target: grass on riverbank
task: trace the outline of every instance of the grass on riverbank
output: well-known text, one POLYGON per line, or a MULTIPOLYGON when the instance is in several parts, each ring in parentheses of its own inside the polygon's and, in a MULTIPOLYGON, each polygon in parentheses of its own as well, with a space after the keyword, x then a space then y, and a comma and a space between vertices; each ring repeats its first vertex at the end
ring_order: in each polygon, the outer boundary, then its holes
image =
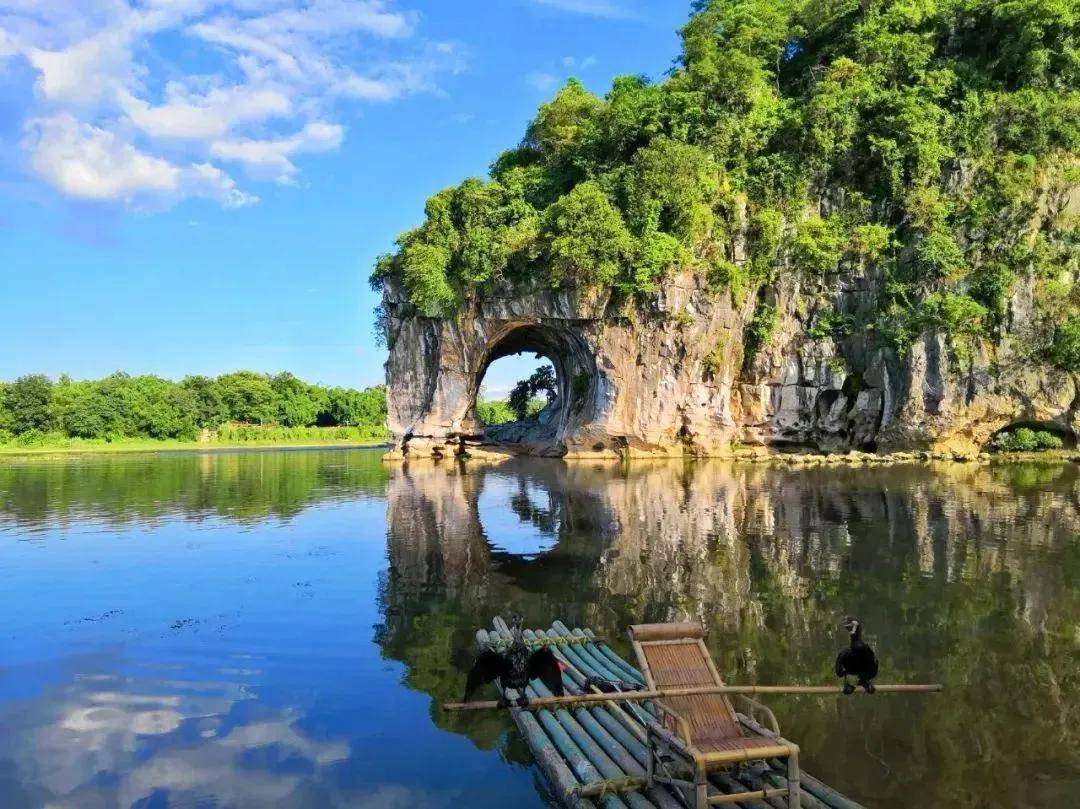
POLYGON ((378 446, 389 439, 389 432, 379 427, 290 427, 246 425, 226 425, 215 433, 203 436, 198 440, 156 439, 141 437, 122 437, 111 439, 88 439, 74 438, 55 433, 41 434, 12 441, 0 443, 0 456, 83 453, 184 451, 207 449, 281 448, 298 447, 378 446))

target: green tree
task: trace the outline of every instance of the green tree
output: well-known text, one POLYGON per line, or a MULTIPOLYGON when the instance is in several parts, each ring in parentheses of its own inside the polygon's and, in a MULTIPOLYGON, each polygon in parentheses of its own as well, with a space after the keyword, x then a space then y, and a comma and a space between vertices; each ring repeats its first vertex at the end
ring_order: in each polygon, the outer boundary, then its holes
POLYGON ((484 425, 495 425, 513 422, 519 419, 516 414, 505 400, 488 400, 478 399, 476 406, 477 417, 484 425))
POLYGON ((319 414, 325 410, 328 404, 328 396, 325 391, 304 382, 289 372, 283 372, 271 377, 270 385, 277 398, 278 423, 288 426, 307 426, 315 424, 319 414))
POLYGON ((277 395, 266 375, 248 371, 241 371, 219 376, 217 382, 221 393, 221 397, 230 421, 252 424, 276 424, 279 412, 277 395))
POLYGON ((99 383, 91 381, 79 381, 63 380, 55 387, 54 410, 56 420, 60 428, 66 435, 79 438, 96 439, 121 434, 122 426, 108 399, 104 394, 99 383))
POLYGON ((586 182, 579 185, 551 206, 546 213, 541 235, 549 268, 550 283, 554 286, 572 283, 587 287, 609 285, 616 281, 633 256, 634 242, 619 212, 596 183, 586 182))
POLYGON ((557 396, 557 382, 554 368, 550 365, 544 365, 537 369, 527 378, 516 383, 508 396, 507 405, 518 421, 522 421, 535 414, 532 404, 538 393, 545 393, 547 403, 552 402, 557 396))
POLYGON ((358 426, 383 426, 387 413, 385 389, 382 385, 360 391, 342 388, 333 388, 328 391, 326 408, 320 418, 320 423, 331 425, 358 426))
POLYGON ((44 374, 22 376, 6 386, 4 393, 4 408, 8 414, 6 420, 11 426, 11 431, 18 435, 33 431, 46 432, 54 425, 51 407, 53 392, 53 383, 44 374))
POLYGON ((218 381, 202 376, 195 375, 184 377, 179 386, 188 392, 193 410, 193 421, 201 428, 214 429, 222 423, 227 420, 229 413, 222 396, 221 387, 218 381))

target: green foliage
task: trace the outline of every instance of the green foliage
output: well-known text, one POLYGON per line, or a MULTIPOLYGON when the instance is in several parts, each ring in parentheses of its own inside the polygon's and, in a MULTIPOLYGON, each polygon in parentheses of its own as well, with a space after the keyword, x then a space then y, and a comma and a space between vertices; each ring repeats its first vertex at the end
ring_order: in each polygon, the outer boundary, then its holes
POLYGON ((703 368, 709 376, 714 378, 723 370, 725 359, 726 340, 721 337, 717 342, 713 349, 707 354, 703 360, 703 368))
POLYGON ((1058 325, 1054 332, 1052 344, 1049 353, 1049 359, 1056 365, 1065 370, 1075 372, 1080 370, 1080 316, 1073 316, 1058 325))
POLYGON ((961 365, 966 365, 971 359, 973 350, 978 343, 986 339, 988 326, 992 321, 993 315, 987 307, 967 294, 947 292, 935 292, 913 303, 893 301, 880 315, 876 325, 880 333, 898 353, 904 354, 919 335, 926 331, 949 333, 954 359, 961 365))
POLYGON ((565 169, 576 163, 584 163, 582 152, 591 140, 591 134, 596 120, 603 106, 603 101, 587 91, 577 79, 570 79, 553 100, 542 105, 534 119, 527 128, 523 146, 535 151, 545 163, 565 169))
POLYGON ((505 400, 478 400, 476 404, 476 412, 479 419, 484 425, 495 425, 513 422, 517 420, 517 416, 505 400))
POLYGON ((4 422, 14 434, 19 434, 31 431, 47 431, 52 426, 53 420, 51 407, 53 396, 53 383, 45 376, 40 374, 23 376, 6 385, 3 394, 3 409, 7 412, 4 422))
POLYGON ((816 313, 810 325, 806 330, 807 337, 817 340, 821 340, 831 338, 840 339, 850 334, 854 324, 853 318, 846 313, 834 311, 822 311, 816 313))
POLYGON ((362 426, 381 425, 386 421, 387 411, 385 388, 381 385, 361 390, 337 387, 326 390, 327 402, 326 409, 319 416, 318 423, 322 426, 340 425, 345 426, 362 426))
POLYGON ((535 406, 534 402, 538 394, 542 392, 546 395, 546 403, 553 401, 556 396, 556 375, 553 367, 545 364, 532 373, 527 379, 518 381, 512 389, 507 399, 507 405, 514 415, 516 420, 521 421, 536 415, 539 411, 535 406))
POLYGON ((922 280, 932 282, 942 280, 948 281, 957 280, 962 274, 964 267, 963 253, 952 235, 944 229, 936 228, 919 241, 915 249, 915 267, 922 280))
POLYGON ((271 384, 270 379, 265 375, 247 371, 240 371, 221 376, 217 380, 229 420, 249 424, 264 424, 277 423, 279 412, 279 404, 278 395, 271 384))
POLYGON ((776 256, 782 241, 784 229, 784 220, 781 212, 773 208, 763 208, 754 211, 750 218, 748 232, 748 251, 750 258, 750 267, 754 278, 767 281, 773 278, 776 256))
POLYGON ((383 430, 386 414, 385 391, 381 386, 360 391, 311 385, 287 373, 269 376, 252 372, 238 372, 214 378, 190 376, 178 383, 151 375, 137 376, 117 372, 100 380, 73 381, 66 375, 54 384, 44 376, 24 377, 12 383, 0 383, 0 430, 27 446, 67 439, 114 440, 129 438, 193 440, 204 429, 220 433, 243 424, 302 429, 322 425, 383 430))
POLYGON ((878 223, 869 223, 856 226, 852 231, 850 248, 858 255, 871 260, 878 260, 888 252, 893 245, 893 234, 891 228, 878 223))
POLYGON ((848 243, 843 223, 838 216, 825 217, 809 216, 799 224, 792 247, 793 259, 797 269, 813 276, 822 276, 834 272, 843 256, 848 243))
POLYGON ((743 339, 744 350, 743 363, 744 369, 749 368, 759 351, 771 338, 778 322, 778 309, 773 305, 759 301, 754 313, 744 332, 743 339))
POLYGON ((270 385, 277 397, 278 424, 290 427, 304 426, 315 424, 320 413, 325 412, 329 405, 329 396, 325 390, 305 383, 290 373, 284 372, 271 378, 270 385))
POLYGON ((490 181, 468 180, 431 198, 423 226, 399 237, 396 253, 379 261, 373 281, 400 284, 423 315, 445 316, 501 283, 653 292, 675 268, 696 270, 715 288, 729 288, 735 296, 774 281, 785 257, 797 271, 820 281, 847 260, 880 266, 890 283, 872 328, 902 351, 922 328, 964 326, 954 346, 992 337, 1001 326, 1016 278, 1037 278, 1038 326, 1080 314, 1075 216, 1048 216, 1045 200, 1063 200, 1080 181, 1075 155, 1080 148, 1080 51, 1077 8, 1072 0, 959 0, 870 2, 806 0, 694 0, 675 69, 657 85, 635 76, 618 77, 603 99, 572 80, 538 111, 519 146, 494 161, 490 181), (975 302, 979 334, 944 310, 963 297, 975 302))
POLYGON ((711 263, 707 276, 708 285, 713 291, 730 290, 733 301, 738 302, 742 297, 747 281, 744 271, 740 266, 724 259, 714 259, 711 263))
POLYGON ((1061 438, 1052 432, 1044 430, 1036 430, 1026 427, 1020 427, 1010 431, 1004 431, 995 435, 991 442, 991 448, 996 451, 1003 452, 1031 452, 1063 449, 1063 442, 1061 438))
POLYGON ((549 269, 550 284, 557 286, 572 280, 587 286, 604 286, 613 284, 620 277, 620 271, 629 264, 634 252, 634 242, 620 214, 597 184, 591 181, 580 184, 550 207, 545 214, 540 236, 549 269))

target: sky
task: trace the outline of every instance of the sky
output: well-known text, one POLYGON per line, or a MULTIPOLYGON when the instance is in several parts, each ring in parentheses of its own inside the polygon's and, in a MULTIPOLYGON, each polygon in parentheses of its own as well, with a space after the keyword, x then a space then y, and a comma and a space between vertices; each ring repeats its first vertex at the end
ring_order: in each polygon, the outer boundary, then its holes
MULTIPOLYGON (((92 379, 119 370, 177 378, 235 370, 290 371, 311 382, 361 387, 382 382, 385 351, 375 344, 372 312, 379 299, 366 282, 376 257, 392 249, 395 235, 421 222, 426 197, 469 176, 483 176, 493 158, 519 141, 535 109, 571 75, 601 95, 624 72, 662 78, 678 53, 677 30, 688 16, 689 0, 78 0, 0 0, 0 380, 34 372, 92 379)), ((488 374, 487 389, 498 393, 537 364, 531 359, 503 361, 488 374)))

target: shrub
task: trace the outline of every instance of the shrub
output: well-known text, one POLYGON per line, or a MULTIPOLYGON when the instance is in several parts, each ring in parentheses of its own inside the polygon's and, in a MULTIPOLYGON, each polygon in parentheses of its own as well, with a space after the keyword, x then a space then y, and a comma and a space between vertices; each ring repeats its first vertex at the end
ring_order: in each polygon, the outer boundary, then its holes
POLYGON ((759 302, 754 314, 744 331, 744 351, 743 368, 748 368, 761 348, 771 337, 777 324, 778 312, 775 306, 759 302))
POLYGON ((484 425, 496 425, 516 421, 517 417, 505 400, 478 400, 476 404, 477 417, 484 425))
POLYGON ((1060 368, 1073 372, 1080 371, 1080 316, 1073 316, 1058 325, 1055 331, 1049 354, 1051 361, 1060 368))
POLYGON ((849 242, 842 223, 838 217, 832 216, 824 218, 812 215, 800 223, 793 244, 793 257, 797 269, 815 276, 822 276, 835 271, 849 242))
POLYGON ((51 406, 53 398, 53 383, 42 374, 24 376, 5 386, 2 406, 7 412, 6 420, 10 425, 10 430, 16 434, 47 431, 53 425, 53 416, 51 406))
POLYGON ((1063 442, 1060 437, 1048 431, 1038 431, 1035 435, 1036 448, 1040 450, 1057 450, 1063 448, 1063 442))
POLYGON ((995 435, 991 441, 991 448, 1000 452, 1032 452, 1063 449, 1063 440, 1051 431, 1043 430, 1036 430, 1026 427, 1019 427, 1014 430, 1002 432, 995 435))

